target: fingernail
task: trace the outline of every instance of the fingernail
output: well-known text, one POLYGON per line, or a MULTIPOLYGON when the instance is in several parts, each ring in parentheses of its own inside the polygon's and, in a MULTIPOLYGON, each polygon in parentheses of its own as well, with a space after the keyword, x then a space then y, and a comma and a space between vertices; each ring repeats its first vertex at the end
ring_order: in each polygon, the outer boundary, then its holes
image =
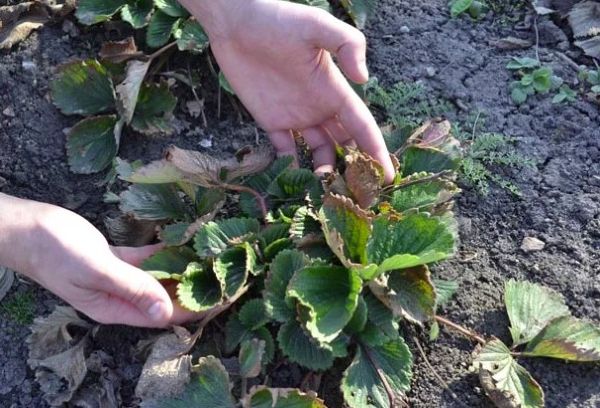
POLYGON ((155 321, 162 321, 164 318, 166 314, 164 303, 160 301, 157 301, 148 308, 147 313, 150 318, 155 321))
POLYGON ((361 73, 365 79, 368 79, 369 77, 369 71, 367 66, 365 61, 365 63, 361 64, 361 69, 360 67, 361 73))

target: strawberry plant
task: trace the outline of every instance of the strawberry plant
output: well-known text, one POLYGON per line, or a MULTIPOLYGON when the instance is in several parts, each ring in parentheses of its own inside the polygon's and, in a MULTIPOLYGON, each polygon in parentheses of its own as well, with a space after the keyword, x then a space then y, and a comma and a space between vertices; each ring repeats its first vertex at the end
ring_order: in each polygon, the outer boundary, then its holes
MULTIPOLYGON (((516 72, 520 77, 520 79, 511 83, 510 87, 511 91, 511 98, 515 104, 519 105, 525 102, 528 97, 538 93, 542 94, 550 92, 551 90, 560 88, 563 84, 563 80, 553 74, 552 68, 546 67, 542 67, 538 60, 526 57, 513 57, 511 61, 507 64, 507 68, 516 72)), ((561 95, 556 102, 561 102, 567 99, 569 94, 567 89, 563 88, 561 95)))
MULTIPOLYGON (((168 246, 145 261, 142 267, 174 290, 182 307, 214 317, 235 302, 243 305, 227 319, 223 354, 240 351, 249 372, 257 373, 256 362, 263 368, 278 354, 312 371, 328 370, 337 358, 347 357, 353 360, 341 379, 341 390, 349 407, 399 406, 412 378, 412 355, 398 330, 400 319, 420 325, 433 320, 438 296, 428 266, 454 254, 456 243, 456 224, 451 212, 452 197, 458 190, 453 181, 453 172, 459 164, 460 149, 445 122, 429 122, 409 137, 395 158, 399 172, 394 184, 384 187, 382 168, 372 158, 351 149, 340 154, 342 173, 334 173, 320 181, 310 170, 292 168, 290 157, 272 161, 268 151, 246 149, 233 158, 221 161, 198 152, 169 148, 164 159, 141 166, 120 161, 116 169, 123 180, 133 183, 119 197, 119 206, 127 218, 159 224, 159 236, 168 246), (235 204, 244 217, 215 217, 220 208, 230 208, 235 204)), ((221 397, 229 402, 229 383, 221 369, 213 364, 211 369, 222 373, 221 397)), ((192 381, 189 395, 198 395, 198 382, 192 381)), ((272 391, 261 391, 261 398, 276 398, 272 391)), ((255 394, 238 396, 253 401, 255 394)))

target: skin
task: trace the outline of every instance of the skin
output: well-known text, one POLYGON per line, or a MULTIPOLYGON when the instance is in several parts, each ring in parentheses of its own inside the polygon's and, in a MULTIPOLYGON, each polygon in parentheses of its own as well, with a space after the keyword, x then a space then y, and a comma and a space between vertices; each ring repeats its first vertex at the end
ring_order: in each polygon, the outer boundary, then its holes
MULTIPOLYGON (((256 120, 265 130, 279 155, 297 155, 292 130, 300 132, 312 151, 315 170, 320 173, 332 171, 335 161, 335 144, 357 146, 382 163, 388 183, 393 179, 394 171, 379 128, 365 105, 354 92, 333 59, 333 55, 346 76, 354 82, 363 83, 368 79, 365 38, 359 31, 321 10, 278 0, 181 0, 182 4, 201 22, 210 38, 212 51, 234 90, 256 120)), ((59 207, 16 198, 0 193, 0 264, 24 274, 99 323, 151 327, 164 327, 185 322, 200 316, 183 310, 157 281, 138 268, 141 261, 160 249, 160 245, 132 248, 111 246, 96 228, 77 214, 59 207)))

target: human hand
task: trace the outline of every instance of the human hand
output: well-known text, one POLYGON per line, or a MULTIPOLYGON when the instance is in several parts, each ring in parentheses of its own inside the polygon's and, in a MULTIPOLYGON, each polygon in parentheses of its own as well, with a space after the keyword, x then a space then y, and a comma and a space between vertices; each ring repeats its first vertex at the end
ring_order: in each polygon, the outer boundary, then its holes
POLYGON ((315 170, 322 173, 332 171, 335 161, 335 144, 357 146, 383 164, 387 182, 392 182, 394 169, 380 130, 365 104, 352 89, 332 59, 332 53, 349 79, 361 84, 368 80, 365 37, 361 32, 320 9, 278 0, 180 0, 203 25, 210 38, 211 48, 220 66, 235 92, 258 123, 265 130, 279 155, 296 155, 296 146, 291 130, 300 131, 312 152, 315 170))
POLYGON ((156 245, 139 248, 111 247, 99 231, 84 219, 72 212, 58 207, 0 195, 0 226, 5 226, 8 213, 12 212, 14 217, 21 220, 18 227, 6 229, 13 231, 11 243, 0 242, 0 262, 24 274, 55 294, 77 309, 98 322, 108 324, 122 324, 144 327, 163 327, 184 322, 195 317, 193 313, 184 311, 172 301, 166 290, 152 277, 136 267, 147 257, 161 247, 156 245), (5 249, 11 245, 11 255, 6 255, 5 249))

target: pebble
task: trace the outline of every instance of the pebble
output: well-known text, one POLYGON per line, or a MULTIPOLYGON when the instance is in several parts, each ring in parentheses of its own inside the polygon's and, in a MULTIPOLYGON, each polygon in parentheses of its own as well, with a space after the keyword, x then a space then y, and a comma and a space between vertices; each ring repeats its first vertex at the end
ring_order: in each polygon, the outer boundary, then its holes
POLYGON ((399 31, 404 34, 406 34, 410 33, 410 28, 408 26, 404 25, 400 27, 399 31))
POLYGON ((200 146, 204 148, 211 148, 213 145, 212 140, 209 138, 205 138, 207 139, 202 139, 200 142, 200 146))
POLYGON ((10 106, 9 106, 3 110, 2 113, 4 116, 11 117, 15 117, 15 113, 13 108, 10 106))
POLYGON ((435 76, 437 72, 435 68, 433 67, 427 67, 425 70, 426 76, 431 78, 435 76))
POLYGON ((522 250, 527 253, 539 251, 543 250, 545 246, 545 242, 542 241, 537 238, 533 237, 525 237, 522 242, 521 249, 522 250))

